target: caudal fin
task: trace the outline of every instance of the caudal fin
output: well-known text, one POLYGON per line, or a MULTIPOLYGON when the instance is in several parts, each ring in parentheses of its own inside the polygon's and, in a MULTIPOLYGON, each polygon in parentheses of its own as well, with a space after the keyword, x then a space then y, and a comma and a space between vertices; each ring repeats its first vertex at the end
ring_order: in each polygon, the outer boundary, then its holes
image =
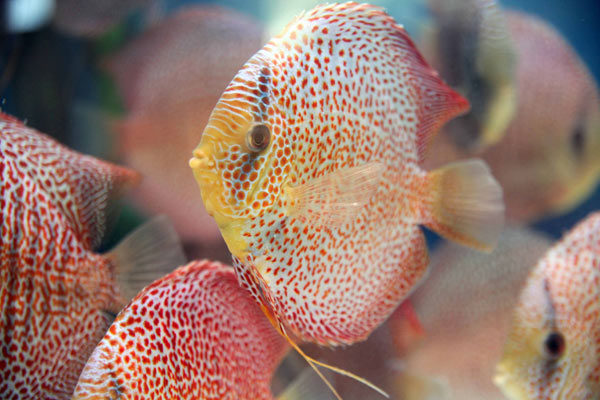
POLYGON ((487 165, 482 160, 474 159, 450 164, 430 173, 429 177, 434 195, 434 200, 429 211, 431 220, 426 223, 427 226, 444 237, 464 245, 488 252, 492 251, 495 247, 502 229, 504 218, 504 206, 502 189, 491 173, 487 165))
POLYGON ((117 278, 124 305, 146 286, 157 279, 172 271, 179 266, 185 264, 186 259, 178 237, 172 225, 164 215, 154 218, 140 227, 130 234, 116 247, 106 255, 116 264, 117 278))

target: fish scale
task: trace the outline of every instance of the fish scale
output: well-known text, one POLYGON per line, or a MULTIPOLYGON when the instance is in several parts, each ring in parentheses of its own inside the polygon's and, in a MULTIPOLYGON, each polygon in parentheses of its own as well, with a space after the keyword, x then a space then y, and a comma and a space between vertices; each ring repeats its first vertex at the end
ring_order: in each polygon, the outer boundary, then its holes
POLYGON ((299 338, 325 344, 348 344, 364 338, 394 310, 424 273, 427 263, 425 241, 417 223, 436 224, 431 205, 436 198, 435 179, 418 167, 430 136, 449 118, 467 109, 469 103, 446 86, 425 62, 404 30, 379 8, 365 4, 349 3, 320 6, 298 17, 249 60, 232 81, 217 104, 190 163, 198 181, 207 211, 215 218, 232 254, 240 282, 275 316, 281 328, 299 338), (265 124, 271 131, 270 145, 260 153, 250 152, 244 142, 245 134, 256 124, 265 124), (252 159, 251 168, 243 166, 252 159))
POLYGON ((128 292, 147 279, 151 279, 183 258, 171 228, 160 221, 141 228, 108 254, 102 255, 91 252, 91 246, 98 242, 104 232, 104 219, 109 200, 125 186, 137 180, 136 173, 69 150, 52 139, 24 125, 10 116, 0 113, 0 220, 1 224, 0 265, 0 399, 69 399, 86 360, 108 327, 112 318, 106 312, 115 313, 122 307, 128 292), (127 277, 127 273, 134 275, 132 283, 118 277, 127 277))
POLYGON ((116 296, 110 282, 108 261, 87 251, 87 246, 77 238, 76 232, 53 199, 33 177, 32 164, 25 161, 32 155, 26 138, 19 134, 19 127, 16 122, 0 121, 0 150, 2 182, 0 194, 0 205, 2 220, 1 276, 0 303, 0 396, 6 399, 29 398, 68 399, 86 359, 110 322, 99 310, 94 310, 95 304, 111 304, 110 299, 116 296), (86 273, 95 275, 100 283, 90 298, 84 295, 86 273), (93 266, 96 271, 85 271, 93 266))
POLYGON ((277 366, 289 348, 285 339, 280 336, 247 293, 239 288, 234 272, 229 266, 206 260, 198 260, 180 268, 144 289, 120 314, 88 361, 74 394, 74 399, 105 399, 108 393, 124 399, 273 399, 269 384, 277 366))

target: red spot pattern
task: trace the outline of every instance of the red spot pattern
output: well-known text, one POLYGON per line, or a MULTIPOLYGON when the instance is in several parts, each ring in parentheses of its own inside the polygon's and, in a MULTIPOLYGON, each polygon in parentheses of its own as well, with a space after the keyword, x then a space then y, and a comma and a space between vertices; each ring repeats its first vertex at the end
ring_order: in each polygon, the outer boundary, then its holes
POLYGON ((88 209, 85 196, 89 189, 92 196, 105 196, 114 183, 107 174, 110 169, 117 168, 66 149, 48 137, 26 127, 11 117, 0 113, 0 224, 1 228, 0 269, 0 399, 69 399, 85 362, 111 321, 99 310, 114 309, 117 296, 113 273, 114 266, 104 257, 90 252, 90 244, 96 242, 95 235, 99 233, 93 222, 103 214, 105 203, 93 202, 102 206, 101 210, 88 209), (97 165, 101 171, 96 174, 92 172, 97 165))
POLYGON ((440 124, 465 109, 468 103, 441 82, 433 70, 427 66, 404 30, 379 8, 353 3, 318 6, 297 19, 248 61, 232 81, 214 110, 199 146, 214 159, 219 179, 202 187, 204 198, 210 197, 214 213, 231 220, 241 230, 234 240, 243 240, 247 245, 234 261, 241 282, 299 338, 326 344, 350 343, 363 339, 390 314, 424 273, 427 263, 425 244, 417 224, 426 222, 426 210, 436 193, 423 193, 428 186, 426 173, 418 167, 421 146, 440 124), (382 162, 385 167, 378 189, 364 208, 343 224, 315 223, 287 215, 294 200, 287 197, 284 185, 301 185, 342 168, 360 165, 371 161, 382 162), (271 130, 271 145, 258 156, 249 155, 241 145, 249 126, 256 122, 265 123, 271 130), (236 160, 246 157, 256 157, 255 178, 247 190, 236 182, 236 171, 241 176, 239 161, 232 162, 233 153, 236 160), (256 89, 260 75, 272 77, 262 85, 261 96, 267 91, 270 99, 266 104, 266 112, 257 112, 255 105, 259 100, 256 89))
POLYGON ((220 263, 203 260, 190 263, 148 286, 121 312, 90 358, 83 371, 75 392, 75 399, 103 399, 107 398, 132 399, 271 399, 270 382, 275 369, 288 349, 287 342, 275 329, 246 291, 239 286, 233 269, 220 263))

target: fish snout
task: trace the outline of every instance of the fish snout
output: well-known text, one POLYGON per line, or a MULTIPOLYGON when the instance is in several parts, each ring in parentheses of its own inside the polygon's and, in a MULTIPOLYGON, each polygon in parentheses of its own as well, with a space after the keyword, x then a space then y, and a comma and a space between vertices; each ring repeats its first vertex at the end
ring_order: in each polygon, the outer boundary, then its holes
POLYGON ((215 164, 213 160, 211 160, 205 152, 199 149, 195 149, 193 152, 193 156, 189 162, 190 167, 195 171, 210 169, 214 168, 215 164))

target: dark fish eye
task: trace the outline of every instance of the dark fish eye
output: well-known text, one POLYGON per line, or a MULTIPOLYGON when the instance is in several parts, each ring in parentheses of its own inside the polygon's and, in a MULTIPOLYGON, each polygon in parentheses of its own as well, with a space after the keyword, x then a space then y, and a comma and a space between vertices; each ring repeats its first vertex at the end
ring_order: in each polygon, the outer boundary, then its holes
POLYGON ((585 134, 584 127, 579 123, 570 137, 572 149, 577 156, 581 155, 583 152, 585 144, 585 134))
POLYGON ((562 356, 564 352, 565 348, 565 340, 563 335, 559 332, 550 332, 544 342, 544 350, 547 357, 552 361, 556 360, 562 356))
POLYGON ((260 152, 267 148, 269 144, 270 138, 270 131, 268 127, 264 124, 256 124, 248 131, 246 139, 246 143, 249 150, 253 152, 260 152))

